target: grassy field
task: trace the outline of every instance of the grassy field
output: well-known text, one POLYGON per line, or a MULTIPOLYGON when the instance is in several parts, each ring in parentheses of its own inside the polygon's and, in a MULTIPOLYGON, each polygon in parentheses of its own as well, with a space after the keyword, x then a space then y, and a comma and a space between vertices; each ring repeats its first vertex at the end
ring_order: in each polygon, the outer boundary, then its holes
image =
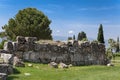
MULTIPOLYGON (((115 64, 115 66, 114 67, 100 66, 83 66, 75 67, 71 67, 67 69, 55 69, 51 68, 47 65, 43 64, 38 64, 32 63, 33 65, 33 67, 17 67, 17 70, 21 71, 19 72, 21 73, 17 73, 9 76, 8 79, 9 80, 120 80, 120 65, 119 63, 115 64), (24 75, 28 73, 29 73, 31 74, 29 75, 24 75)), ((27 62, 26 65, 28 64, 27 62)))

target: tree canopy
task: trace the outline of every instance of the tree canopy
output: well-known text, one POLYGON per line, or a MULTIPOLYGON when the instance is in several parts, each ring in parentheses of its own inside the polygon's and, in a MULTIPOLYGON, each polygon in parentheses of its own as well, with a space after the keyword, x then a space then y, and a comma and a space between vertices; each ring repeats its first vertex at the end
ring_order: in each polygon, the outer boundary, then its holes
POLYGON ((119 53, 119 43, 120 45, 119 41, 119 37, 118 37, 116 42, 115 40, 111 38, 108 40, 109 46, 110 49, 117 53, 118 51, 119 53))
POLYGON ((98 42, 103 43, 105 43, 104 40, 103 27, 101 23, 98 31, 98 37, 97 38, 98 42))
POLYGON ((83 40, 87 40, 87 38, 86 33, 82 31, 83 32, 79 32, 77 40, 81 40, 79 41, 83 40))
POLYGON ((49 26, 51 22, 45 14, 44 16, 44 13, 40 11, 35 8, 25 8, 27 9, 19 10, 19 11, 14 18, 9 19, 8 24, 7 24, 2 27, 4 31, 5 32, 1 32, 0 35, 3 37, 4 36, 11 40, 15 40, 16 36, 24 36, 33 37, 37 37, 37 39, 52 39, 52 34, 51 36, 52 31, 49 26))

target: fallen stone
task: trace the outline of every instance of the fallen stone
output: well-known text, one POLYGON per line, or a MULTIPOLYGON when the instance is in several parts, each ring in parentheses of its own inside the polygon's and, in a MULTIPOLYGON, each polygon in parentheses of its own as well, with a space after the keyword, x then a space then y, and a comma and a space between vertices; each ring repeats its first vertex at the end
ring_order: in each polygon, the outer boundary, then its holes
POLYGON ((9 52, 10 53, 14 52, 13 51, 13 46, 12 42, 5 42, 4 45, 4 50, 9 52))
POLYGON ((108 67, 113 66, 114 66, 114 64, 108 63, 107 65, 108 67))
POLYGON ((68 68, 68 64, 67 66, 66 64, 61 62, 59 65, 59 68, 68 68))
POLYGON ((4 63, 9 63, 10 58, 14 55, 12 54, 7 54, 3 53, 2 55, 1 53, 1 58, 3 59, 4 63))
POLYGON ((72 67, 74 65, 70 64, 69 63, 68 67, 72 67))
POLYGON ((28 67, 33 67, 33 64, 28 64, 28 67))
POLYGON ((28 73, 24 73, 25 76, 30 76, 32 74, 28 73))
POLYGON ((53 68, 58 68, 58 64, 54 62, 50 62, 48 65, 53 68))
POLYGON ((25 67, 25 65, 23 61, 16 56, 13 58, 13 66, 20 67, 25 67))

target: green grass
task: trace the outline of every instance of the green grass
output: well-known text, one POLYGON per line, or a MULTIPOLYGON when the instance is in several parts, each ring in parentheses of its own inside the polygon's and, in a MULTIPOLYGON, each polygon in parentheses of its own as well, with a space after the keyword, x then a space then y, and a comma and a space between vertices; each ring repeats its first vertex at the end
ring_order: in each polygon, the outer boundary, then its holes
MULTIPOLYGON (((120 80, 120 64, 116 63, 114 67, 100 66, 85 66, 73 67, 66 69, 57 69, 51 68, 47 65, 43 64, 38 64, 32 63, 33 65, 33 67, 17 67, 16 69, 20 71, 21 72, 17 74, 13 74, 8 77, 8 80, 120 80), (24 73, 29 73, 32 75, 28 76, 25 76, 24 73)), ((27 62, 26 65, 28 64, 27 62)))

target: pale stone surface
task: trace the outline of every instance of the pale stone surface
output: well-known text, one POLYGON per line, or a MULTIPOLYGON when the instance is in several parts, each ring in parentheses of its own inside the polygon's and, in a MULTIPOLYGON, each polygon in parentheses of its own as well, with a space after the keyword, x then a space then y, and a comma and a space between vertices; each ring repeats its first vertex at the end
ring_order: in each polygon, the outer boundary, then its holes
POLYGON ((16 56, 14 56, 13 61, 13 66, 21 67, 25 67, 25 65, 23 61, 16 56))
POLYGON ((30 76, 32 74, 28 73, 24 73, 25 76, 30 76))
POLYGON ((28 67, 33 67, 33 64, 28 64, 28 67))
POLYGON ((1 59, 2 58, 4 63, 9 63, 10 58, 14 55, 12 54, 8 54, 2 53, 1 55, 1 59))
POLYGON ((67 67, 69 66, 64 63, 60 62, 59 67, 60 68, 69 68, 67 67))
POLYGON ((9 52, 10 53, 14 52, 13 51, 13 46, 12 42, 5 42, 4 45, 4 50, 9 52))
POLYGON ((54 62, 50 62, 48 65, 53 68, 58 68, 58 64, 54 62))
POLYGON ((108 63, 107 65, 108 67, 113 66, 115 65, 111 63, 108 63))

